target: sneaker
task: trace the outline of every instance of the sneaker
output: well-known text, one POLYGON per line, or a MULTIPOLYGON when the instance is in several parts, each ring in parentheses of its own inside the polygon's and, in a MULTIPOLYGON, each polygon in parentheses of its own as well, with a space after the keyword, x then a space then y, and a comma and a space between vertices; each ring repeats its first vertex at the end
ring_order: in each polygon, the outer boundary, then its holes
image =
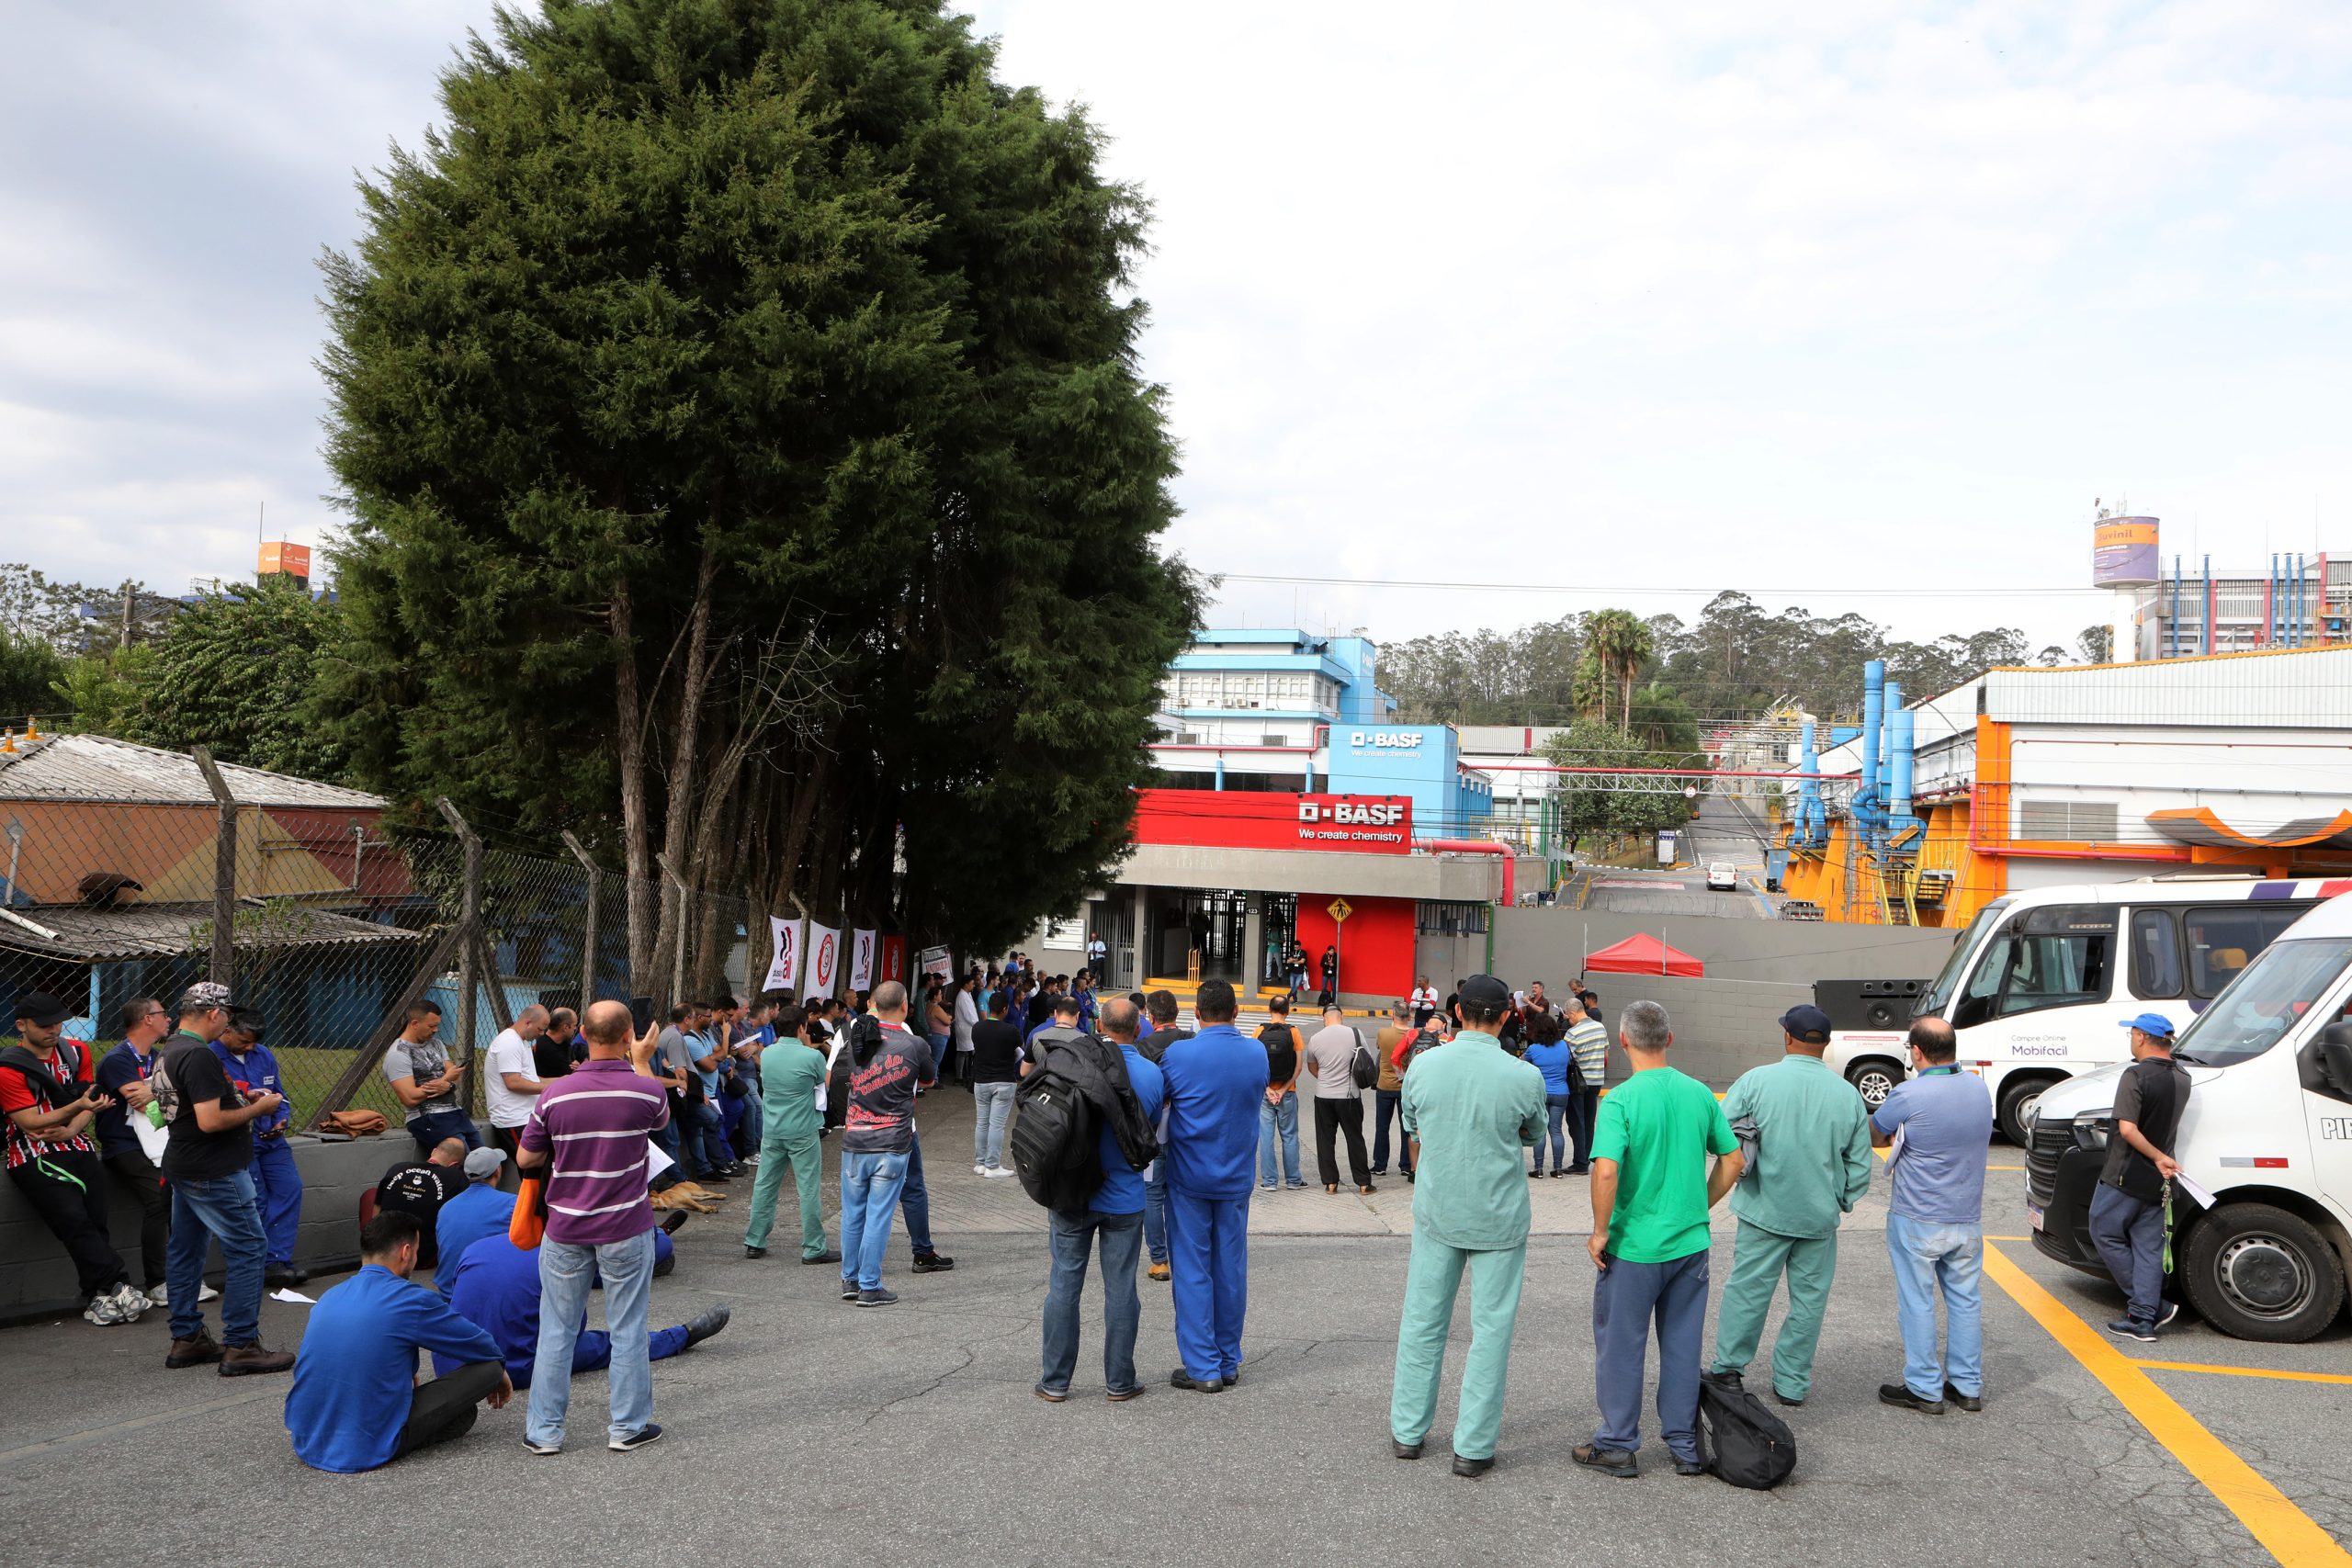
POLYGON ((295 1353, 288 1351, 271 1351, 257 1341, 251 1344, 223 1348, 218 1374, 227 1377, 289 1371, 295 1361, 295 1353))
POLYGON ((954 1258, 934 1251, 915 1256, 912 1262, 912 1271, 919 1274, 939 1271, 951 1271, 955 1266, 954 1258))
POLYGON ((658 1440, 662 1434, 663 1428, 657 1424, 649 1424, 625 1438, 609 1439, 607 1447, 612 1451, 631 1452, 643 1448, 658 1440))
POLYGON ((853 1303, 858 1301, 861 1292, 854 1280, 843 1279, 841 1287, 841 1300, 853 1303))
POLYGON ((899 1298, 895 1292, 883 1289, 868 1291, 861 1290, 856 1296, 856 1304, 863 1308, 885 1306, 898 1303, 899 1298))
POLYGON ((1882 1403, 1897 1407, 1912 1409, 1923 1415, 1940 1416, 1946 1413, 1947 1406, 1941 1398, 1926 1399, 1913 1393, 1903 1383, 1881 1385, 1878 1397, 1882 1403))
POLYGON ((2158 1330, 2169 1326, 2179 1315, 2181 1309, 2180 1303, 2176 1302, 2166 1302, 2163 1305, 2154 1325, 2158 1330))
POLYGON ((197 1365, 219 1362, 223 1357, 223 1348, 206 1333, 200 1330, 195 1337, 186 1339, 175 1339, 171 1342, 165 1362, 166 1369, 178 1370, 197 1365))
POLYGON ((127 1281, 112 1294, 121 1315, 119 1320, 125 1323, 134 1322, 148 1310, 151 1304, 144 1290, 127 1281))
POLYGON ((2130 1318, 2126 1318, 2109 1323, 2105 1326, 2108 1332, 2118 1337, 2147 1343, 2154 1343, 2157 1337, 2154 1325, 2143 1325, 2130 1318))
POLYGON ((527 1438, 522 1442, 526 1451, 533 1455, 540 1457, 549 1457, 560 1454, 562 1450, 561 1442, 543 1443, 527 1438))
POLYGON ((665 1212, 660 1223, 661 1228, 667 1234, 673 1235, 687 1223, 689 1212, 684 1209, 674 1209, 665 1212))
POLYGON ((85 1321, 99 1326, 114 1325, 125 1322, 120 1303, 117 1294, 108 1292, 94 1295, 83 1314, 85 1321))
POLYGON ((684 1325, 685 1337, 683 1348, 689 1348, 714 1336, 727 1326, 731 1315, 731 1309, 724 1303, 710 1307, 684 1325))
POLYGON ((1639 1473, 1637 1459, 1632 1451, 1602 1450, 1589 1444, 1577 1446, 1571 1451, 1571 1459, 1577 1463, 1617 1478, 1637 1478, 1639 1473))
POLYGON ((1676 1474, 1679 1476, 1697 1476, 1708 1473, 1707 1466, 1701 1461, 1694 1459, 1686 1460, 1677 1457, 1673 1461, 1673 1467, 1676 1474))
POLYGON ((200 1284, 198 1299, 199 1304, 219 1299, 220 1292, 208 1284, 200 1284))
POLYGON ((972 1168, 974 1175, 985 1178, 989 1172, 984 1164, 977 1163, 972 1168))
POLYGON ((153 1307, 167 1307, 169 1303, 169 1292, 167 1283, 158 1283, 149 1287, 145 1292, 150 1305, 153 1307))
POLYGON ((986 1168, 983 1172, 984 1177, 990 1179, 1018 1179, 1018 1171, 1011 1168, 999 1166, 986 1168))

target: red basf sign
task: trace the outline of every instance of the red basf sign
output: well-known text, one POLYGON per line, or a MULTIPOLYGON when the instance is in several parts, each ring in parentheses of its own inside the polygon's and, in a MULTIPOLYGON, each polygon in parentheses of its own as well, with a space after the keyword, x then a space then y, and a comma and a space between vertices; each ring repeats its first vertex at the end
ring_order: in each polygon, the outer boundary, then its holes
POLYGON ((1134 837, 1137 844, 1399 853, 1408 852, 1412 842, 1411 798, 1398 795, 1348 795, 1235 791, 1160 789, 1138 791, 1134 837))

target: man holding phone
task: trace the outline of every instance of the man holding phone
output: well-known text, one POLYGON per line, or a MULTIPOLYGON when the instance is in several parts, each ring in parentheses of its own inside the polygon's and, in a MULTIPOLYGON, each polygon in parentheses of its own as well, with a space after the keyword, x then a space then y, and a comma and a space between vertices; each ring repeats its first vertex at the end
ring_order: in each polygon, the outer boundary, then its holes
POLYGON ((74 1261, 81 1293, 88 1299, 84 1319, 100 1326, 136 1321, 147 1305, 146 1292, 133 1285, 110 1237, 97 1158, 87 1134, 94 1118, 116 1101, 93 1088, 87 1047, 62 1038, 62 1024, 72 1010, 60 998, 44 992, 21 992, 15 1007, 18 1043, 0 1050, 0 1114, 6 1115, 6 1160, 8 1175, 74 1261))
POLYGON ((470 1150, 483 1145, 480 1132, 463 1108, 458 1093, 463 1076, 463 1065, 453 1062, 447 1047, 436 1037, 443 1012, 438 1005, 426 998, 410 1007, 402 1032, 386 1053, 381 1069, 407 1114, 405 1125, 417 1145, 419 1159, 428 1158, 435 1145, 445 1138, 457 1137, 470 1150))

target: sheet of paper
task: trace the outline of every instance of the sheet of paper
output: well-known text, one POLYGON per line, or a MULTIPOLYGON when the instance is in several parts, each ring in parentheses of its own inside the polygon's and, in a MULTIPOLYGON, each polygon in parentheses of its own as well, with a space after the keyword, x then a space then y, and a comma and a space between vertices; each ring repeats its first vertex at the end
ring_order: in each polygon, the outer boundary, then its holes
POLYGON ((649 1181, 659 1177, 673 1167, 674 1162, 662 1148, 649 1142, 648 1147, 649 1166, 648 1170, 649 1181))
POLYGON ((1890 1168, 1900 1157, 1905 1146, 1905 1127, 1898 1127, 1893 1136, 1888 1147, 1887 1161, 1890 1168))
POLYGON ((315 1299, 289 1288, 281 1288, 270 1292, 270 1299, 280 1302, 300 1304, 316 1304, 315 1299))
POLYGON ((2217 1204, 2214 1195, 2181 1172, 2172 1179, 2173 1184, 2199 1204, 2199 1208, 2211 1209, 2217 1204))

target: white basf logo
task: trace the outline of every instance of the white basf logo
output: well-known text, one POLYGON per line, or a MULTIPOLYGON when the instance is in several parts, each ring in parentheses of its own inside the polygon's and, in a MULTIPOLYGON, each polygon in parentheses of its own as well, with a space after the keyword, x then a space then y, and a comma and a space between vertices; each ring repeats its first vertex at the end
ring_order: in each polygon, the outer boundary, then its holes
POLYGON ((1351 733, 1351 744, 1353 749, 1361 750, 1368 745, 1375 749, 1390 749, 1404 750, 1418 749, 1423 744, 1424 736, 1418 732, 1372 732, 1355 731, 1351 733))
POLYGON ((1299 805, 1299 820, 1306 822, 1329 821, 1340 824, 1385 827, 1395 826, 1403 820, 1406 807, 1398 804, 1359 805, 1342 801, 1326 805, 1303 799, 1299 805))

